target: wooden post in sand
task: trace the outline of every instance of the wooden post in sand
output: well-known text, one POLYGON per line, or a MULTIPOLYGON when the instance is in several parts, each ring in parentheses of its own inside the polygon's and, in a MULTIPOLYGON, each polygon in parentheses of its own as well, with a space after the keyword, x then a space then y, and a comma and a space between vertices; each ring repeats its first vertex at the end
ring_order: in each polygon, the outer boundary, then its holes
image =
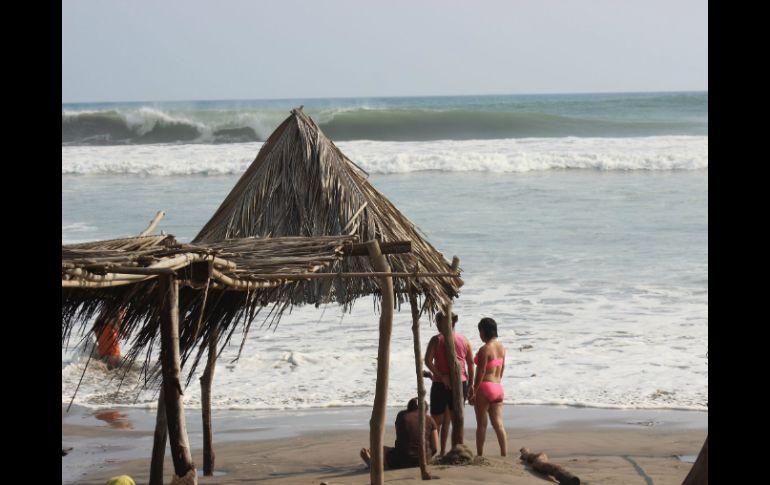
POLYGON ((163 274, 158 276, 158 285, 161 309, 161 357, 164 393, 172 460, 178 483, 197 485, 197 473, 191 455, 187 433, 182 398, 182 388, 180 378, 179 315, 179 287, 174 275, 163 274))
POLYGON ((419 461, 422 480, 429 480, 432 478, 427 469, 427 464, 425 436, 425 416, 426 412, 425 397, 426 392, 424 382, 422 353, 420 340, 419 321, 419 314, 416 293, 414 286, 410 285, 409 292, 409 297, 413 322, 412 326, 417 382, 419 408, 419 461))
MULTIPOLYGON (((383 445, 389 371, 390 343, 391 339, 394 301, 392 277, 380 277, 380 287, 382 295, 378 350, 376 390, 372 414, 370 421, 370 445, 372 458, 370 465, 370 479, 372 485, 384 485, 384 454, 383 445)), ((390 272, 390 268, 384 255, 382 255, 377 239, 366 242, 369 256, 373 266, 377 272, 390 272)))
POLYGON ((708 485, 708 435, 690 471, 681 485, 708 485))
POLYGON ((165 398, 162 386, 159 395, 153 446, 150 474, 149 485, 163 485, 163 469, 166 445, 167 441, 167 425, 165 403, 165 398))
POLYGON ((580 485, 580 479, 565 470, 560 466, 548 462, 548 456, 544 453, 531 453, 528 448, 521 448, 520 451, 521 454, 520 459, 524 462, 531 465, 533 469, 541 473, 554 476, 561 485, 580 485))
POLYGON ((213 471, 215 463, 215 454, 213 450, 213 436, 211 416, 211 392, 216 360, 216 345, 215 336, 211 335, 209 339, 207 364, 204 373, 200 379, 201 391, 201 404, 203 431, 203 442, 204 446, 203 457, 203 470, 204 476, 213 476, 213 471))
MULTIPOLYGON (((452 301, 445 305, 444 311, 445 319, 440 330, 444 338, 446 355, 449 366, 453 400, 452 425, 452 447, 458 444, 462 444, 464 440, 464 418, 463 414, 464 408, 464 398, 462 390, 462 374, 456 357, 456 353, 452 323, 452 301)), ((459 266, 459 258, 454 255, 451 268, 452 272, 456 272, 459 266)))

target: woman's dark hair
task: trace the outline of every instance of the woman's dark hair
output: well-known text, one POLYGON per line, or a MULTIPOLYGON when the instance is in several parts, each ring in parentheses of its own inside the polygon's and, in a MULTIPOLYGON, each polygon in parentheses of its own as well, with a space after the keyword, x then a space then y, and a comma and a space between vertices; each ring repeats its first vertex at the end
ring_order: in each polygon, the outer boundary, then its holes
POLYGON ((407 409, 408 411, 412 411, 417 410, 419 406, 418 402, 418 398, 414 397, 416 398, 409 399, 411 400, 408 402, 407 409))
MULTIPOLYGON (((445 318, 445 314, 440 311, 436 313, 435 320, 437 324, 438 324, 442 323, 445 318)), ((452 322, 453 328, 456 323, 457 323, 458 319, 458 315, 456 313, 452 312, 452 322)))
POLYGON ((498 337, 497 324, 494 319, 487 317, 481 319, 478 325, 478 328, 483 334, 486 339, 489 339, 498 337))

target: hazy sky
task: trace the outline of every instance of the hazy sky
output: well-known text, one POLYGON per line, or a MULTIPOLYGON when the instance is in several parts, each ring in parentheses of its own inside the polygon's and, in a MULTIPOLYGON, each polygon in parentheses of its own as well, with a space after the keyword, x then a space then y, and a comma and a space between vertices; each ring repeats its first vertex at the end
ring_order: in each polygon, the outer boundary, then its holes
POLYGON ((502 1, 418 0, 338 0, 224 1, 66 0, 62 2, 62 102, 386 96, 708 90, 708 0, 506 0, 502 1))

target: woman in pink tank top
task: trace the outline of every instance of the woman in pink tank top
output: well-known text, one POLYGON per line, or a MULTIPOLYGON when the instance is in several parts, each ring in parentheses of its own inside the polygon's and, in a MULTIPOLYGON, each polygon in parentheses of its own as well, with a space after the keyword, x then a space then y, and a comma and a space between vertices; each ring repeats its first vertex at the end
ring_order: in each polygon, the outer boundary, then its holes
MULTIPOLYGON (((430 392, 430 413, 439 429, 441 444, 440 456, 445 455, 447 439, 454 409, 450 377, 449 361, 446 354, 444 338, 442 334, 437 334, 431 338, 428 344, 425 357, 425 363, 432 373, 432 384, 430 392)), ((472 349, 467 338, 458 332, 454 332, 455 356, 461 370, 463 403, 468 396, 468 388, 474 377, 474 368, 472 360, 472 349)), ((446 318, 440 311, 436 316, 437 327, 446 318)), ((454 327, 458 319, 457 315, 452 312, 452 326, 454 327)), ((452 438, 452 447, 456 444, 457 439, 454 432, 452 438)))
POLYGON ((501 382, 505 363, 505 348, 497 339, 497 323, 491 318, 482 318, 478 325, 480 337, 484 344, 479 350, 474 360, 477 366, 473 389, 470 395, 470 402, 474 405, 477 423, 476 439, 477 455, 482 457, 487 425, 487 415, 496 434, 500 448, 501 456, 507 456, 507 436, 504 428, 502 416, 504 392, 501 382))

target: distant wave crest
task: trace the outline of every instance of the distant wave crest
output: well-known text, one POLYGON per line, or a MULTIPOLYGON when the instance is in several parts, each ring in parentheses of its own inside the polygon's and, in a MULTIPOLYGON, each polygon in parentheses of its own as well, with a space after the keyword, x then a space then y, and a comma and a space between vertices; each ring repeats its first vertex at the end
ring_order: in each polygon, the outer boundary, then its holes
MULTIPOLYGON (((360 107, 321 110, 310 114, 327 136, 336 141, 365 140, 392 141, 411 141, 497 139, 536 137, 623 137, 669 135, 707 135, 707 123, 700 120, 605 120, 532 112, 475 110, 471 109, 379 109, 360 107)), ((264 141, 286 116, 286 112, 251 110, 190 111, 165 111, 158 108, 143 107, 131 110, 62 111, 62 145, 107 145, 173 143, 236 143, 264 141)))

